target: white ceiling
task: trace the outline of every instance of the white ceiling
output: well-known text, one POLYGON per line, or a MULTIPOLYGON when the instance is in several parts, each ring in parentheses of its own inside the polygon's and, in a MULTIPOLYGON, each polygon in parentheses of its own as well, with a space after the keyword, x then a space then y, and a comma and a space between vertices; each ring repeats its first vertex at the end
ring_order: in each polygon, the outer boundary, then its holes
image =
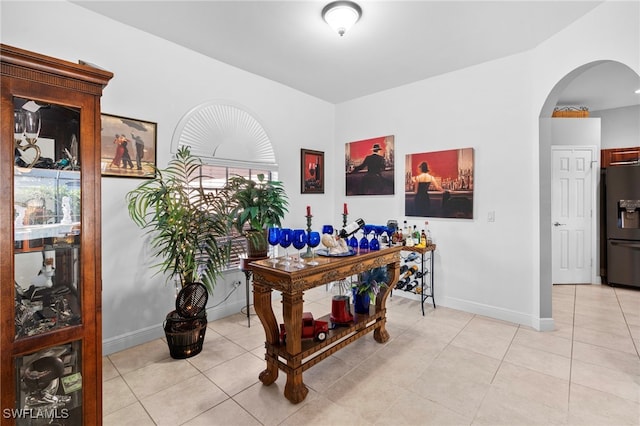
MULTIPOLYGON (((364 15, 351 31, 341 38, 327 26, 319 13, 328 1, 216 1, 145 1, 71 1, 93 11, 239 68, 281 83, 332 103, 338 103, 517 53, 530 50, 599 5, 602 1, 373 1, 359 0, 364 15)), ((592 110, 639 104, 640 97, 632 92, 640 87, 640 78, 628 68, 607 66, 596 74, 597 67, 592 68, 565 90, 559 105, 586 105, 592 110)))

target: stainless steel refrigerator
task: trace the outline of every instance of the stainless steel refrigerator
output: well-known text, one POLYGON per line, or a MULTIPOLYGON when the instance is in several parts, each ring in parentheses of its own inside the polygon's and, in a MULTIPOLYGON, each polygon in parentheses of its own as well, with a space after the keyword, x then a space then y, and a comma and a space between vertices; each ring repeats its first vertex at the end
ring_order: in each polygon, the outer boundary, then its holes
POLYGON ((640 287, 640 164, 632 165, 611 166, 606 169, 606 205, 607 227, 607 279, 610 284, 617 284, 640 287))

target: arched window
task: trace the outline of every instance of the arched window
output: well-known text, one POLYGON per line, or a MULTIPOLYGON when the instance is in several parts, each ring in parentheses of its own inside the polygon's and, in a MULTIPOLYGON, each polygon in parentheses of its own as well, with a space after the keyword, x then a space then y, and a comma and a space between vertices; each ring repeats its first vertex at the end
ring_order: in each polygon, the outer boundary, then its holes
POLYGON ((233 167, 238 166, 277 171, 277 164, 270 140, 266 132, 256 118, 244 109, 230 103, 208 102, 197 106, 187 113, 180 121, 173 136, 172 147, 172 152, 176 152, 179 147, 186 145, 191 146, 191 152, 203 159, 206 163, 233 167))
MULTIPOLYGON (((192 154, 200 157, 204 164, 202 168, 202 185, 213 192, 223 187, 230 176, 239 175, 257 180, 259 173, 271 180, 278 180, 278 168, 271 142, 266 132, 257 119, 243 108, 232 103, 211 101, 197 106, 188 112, 180 121, 173 135, 171 152, 175 153, 180 147, 189 146, 192 154)), ((247 244, 245 239, 236 235, 230 236, 238 246, 247 244)), ((237 268, 239 261, 236 256, 230 263, 229 269, 237 268)), ((235 253, 245 250, 234 250, 235 253)))

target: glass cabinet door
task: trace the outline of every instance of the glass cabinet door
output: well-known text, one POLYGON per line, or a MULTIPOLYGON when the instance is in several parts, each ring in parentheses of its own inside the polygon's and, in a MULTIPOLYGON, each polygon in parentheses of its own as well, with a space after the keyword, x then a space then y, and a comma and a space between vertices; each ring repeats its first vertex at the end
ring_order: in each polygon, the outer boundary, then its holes
POLYGON ((13 415, 17 425, 33 426, 38 425, 82 425, 82 395, 81 342, 76 341, 69 343, 44 349, 33 353, 18 357, 15 362, 16 368, 16 393, 18 401, 13 415))
POLYGON ((79 161, 79 133, 80 111, 73 108, 14 97, 14 207, 14 276, 15 298, 15 340, 41 334, 82 323, 81 307, 80 246, 81 218, 81 165, 79 161))

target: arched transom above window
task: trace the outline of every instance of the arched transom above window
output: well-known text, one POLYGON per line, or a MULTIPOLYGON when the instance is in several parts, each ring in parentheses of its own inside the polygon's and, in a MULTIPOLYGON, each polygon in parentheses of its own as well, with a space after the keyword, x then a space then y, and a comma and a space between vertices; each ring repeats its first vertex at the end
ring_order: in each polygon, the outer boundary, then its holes
POLYGON ((238 163, 247 164, 252 164, 268 169, 277 167, 274 152, 269 137, 259 122, 247 111, 237 106, 226 103, 209 102, 200 105, 188 112, 181 120, 177 127, 173 137, 172 146, 174 153, 180 146, 189 146, 193 154, 199 156, 206 162, 210 162, 232 166, 238 163))

